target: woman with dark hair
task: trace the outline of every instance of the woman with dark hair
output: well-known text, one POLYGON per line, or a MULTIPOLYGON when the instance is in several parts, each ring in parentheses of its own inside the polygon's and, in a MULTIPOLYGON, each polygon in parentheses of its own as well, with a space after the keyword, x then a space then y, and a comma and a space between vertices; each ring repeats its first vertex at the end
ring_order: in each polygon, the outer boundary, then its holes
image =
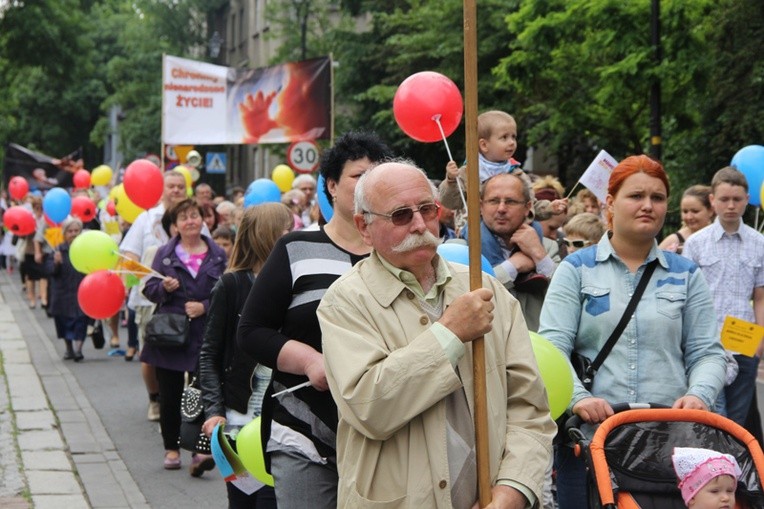
POLYGON ((242 311, 238 333, 239 346, 259 363, 273 369, 272 380, 263 400, 262 435, 267 468, 274 477, 276 496, 280 508, 337 508, 337 478, 335 441, 339 414, 327 386, 321 346, 321 332, 316 312, 320 299, 331 284, 370 252, 354 223, 354 192, 357 181, 374 163, 384 160, 390 155, 388 148, 373 134, 351 132, 339 138, 334 147, 325 152, 321 162, 320 171, 325 183, 323 191, 333 205, 333 216, 320 230, 292 232, 279 240, 257 278, 242 311), (276 393, 306 383, 310 386, 272 397, 276 393))
MULTIPOLYGON (((154 313, 179 313, 187 315, 190 320, 189 329, 190 342, 185 348, 165 348, 144 344, 140 357, 142 362, 155 366, 159 389, 161 431, 165 449, 164 468, 170 470, 180 469, 181 463, 178 443, 181 417, 180 406, 186 372, 196 372, 209 306, 209 295, 225 268, 226 255, 209 237, 201 235, 203 222, 201 208, 193 199, 186 199, 173 206, 169 212, 170 221, 179 233, 158 249, 152 264, 153 270, 165 277, 150 276, 143 291, 146 298, 158 305, 154 313)), ((215 466, 211 456, 193 455, 190 474, 196 477, 215 466)))
MULTIPOLYGON (((266 203, 246 209, 238 230, 226 272, 213 288, 206 330, 199 361, 199 376, 206 420, 202 429, 209 437, 217 424, 225 425, 225 433, 235 449, 235 436, 238 430, 260 414, 263 396, 270 381, 270 369, 257 363, 237 346, 236 337, 240 311, 256 278, 277 240, 292 229, 293 222, 291 214, 287 207, 278 203, 266 203)), ((275 493, 272 487, 264 486, 248 496, 229 481, 226 485, 228 495, 229 509, 248 509, 276 508, 275 493)))
POLYGON ((712 223, 715 216, 715 212, 710 201, 711 187, 703 185, 693 185, 684 191, 680 205, 682 222, 682 226, 679 230, 665 238, 658 247, 681 254, 686 239, 696 232, 712 223))
POLYGON ((216 211, 215 206, 212 202, 206 202, 201 204, 201 207, 203 220, 210 232, 214 232, 219 222, 219 217, 216 211))
MULTIPOLYGON (((606 210, 609 232, 595 245, 578 250, 562 260, 552 279, 541 312, 539 333, 548 339, 569 358, 573 351, 594 360, 619 322, 642 275, 650 266, 655 268, 629 322, 595 376, 591 390, 587 389, 574 377, 574 390, 569 409, 589 425, 596 425, 613 414, 612 405, 616 403, 652 402, 673 407, 710 410, 725 382, 725 355, 717 336, 711 295, 702 273, 694 262, 658 248, 655 238, 663 225, 667 209, 669 183, 663 167, 656 161, 642 155, 625 158, 612 172, 609 182, 606 210)), ((561 509, 588 507, 584 460, 575 457, 570 445, 558 445, 556 453, 558 502, 561 509)), ((591 433, 593 428, 585 426, 583 431, 591 433)))

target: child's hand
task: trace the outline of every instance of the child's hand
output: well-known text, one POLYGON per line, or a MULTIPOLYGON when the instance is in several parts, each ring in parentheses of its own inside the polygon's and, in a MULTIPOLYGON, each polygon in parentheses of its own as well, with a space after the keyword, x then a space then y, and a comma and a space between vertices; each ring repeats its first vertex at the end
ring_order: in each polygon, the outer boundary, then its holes
POLYGON ((561 199, 553 200, 550 205, 554 215, 558 215, 567 212, 568 204, 568 199, 566 198, 561 199))
POLYGON ((450 183, 455 183, 458 176, 458 172, 459 168, 455 161, 449 161, 446 167, 446 180, 450 183))

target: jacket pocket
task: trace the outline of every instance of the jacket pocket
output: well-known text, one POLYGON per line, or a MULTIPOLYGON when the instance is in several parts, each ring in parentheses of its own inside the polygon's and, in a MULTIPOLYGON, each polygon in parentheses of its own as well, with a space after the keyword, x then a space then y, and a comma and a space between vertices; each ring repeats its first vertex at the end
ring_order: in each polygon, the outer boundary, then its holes
POLYGON ((686 292, 677 290, 663 291, 656 292, 656 304, 658 313, 672 319, 680 318, 686 301, 686 292))
POLYGON ((404 496, 385 501, 370 500, 360 495, 356 490, 356 485, 354 484, 348 488, 348 497, 344 504, 340 502, 339 507, 343 507, 349 509, 361 508, 378 509, 385 509, 406 508, 406 496, 404 496))
POLYGON ((597 316, 610 310, 610 289, 588 285, 583 287, 581 291, 584 299, 584 308, 586 312, 592 316, 597 316))

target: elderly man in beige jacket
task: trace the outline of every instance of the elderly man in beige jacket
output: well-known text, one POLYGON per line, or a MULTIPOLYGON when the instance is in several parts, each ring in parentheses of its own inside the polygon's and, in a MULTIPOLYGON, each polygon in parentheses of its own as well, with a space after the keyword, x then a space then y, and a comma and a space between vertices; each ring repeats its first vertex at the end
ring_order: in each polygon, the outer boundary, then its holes
POLYGON ((372 254, 331 286, 319 306, 327 380, 340 414, 337 441, 339 480, 339 507, 472 509, 477 500, 473 413, 472 340, 485 335, 492 508, 527 508, 537 506, 556 428, 550 417, 546 393, 540 377, 519 304, 494 277, 483 276, 483 288, 470 292, 467 267, 448 263, 437 254, 438 208, 427 175, 411 163, 403 161, 380 164, 362 176, 355 190, 356 224, 365 242, 373 247, 372 254))

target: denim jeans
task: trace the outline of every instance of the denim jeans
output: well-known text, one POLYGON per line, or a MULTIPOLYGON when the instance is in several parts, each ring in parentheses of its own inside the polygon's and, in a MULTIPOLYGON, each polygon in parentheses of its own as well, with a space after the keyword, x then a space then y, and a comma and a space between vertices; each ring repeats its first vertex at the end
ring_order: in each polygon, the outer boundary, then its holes
POLYGON ((760 357, 750 357, 736 354, 734 355, 739 367, 739 371, 737 377, 733 383, 725 388, 726 405, 728 418, 740 425, 745 426, 746 420, 755 392, 757 374, 760 357))
POLYGON ((588 507, 588 493, 586 469, 584 460, 575 456, 572 448, 562 445, 555 446, 555 465, 557 472, 556 482, 558 509, 582 509, 588 507))
POLYGON ((325 464, 316 463, 299 454, 288 451, 279 451, 271 453, 271 474, 274 480, 278 509, 337 509, 337 492, 338 476, 336 463, 332 462, 325 464))

